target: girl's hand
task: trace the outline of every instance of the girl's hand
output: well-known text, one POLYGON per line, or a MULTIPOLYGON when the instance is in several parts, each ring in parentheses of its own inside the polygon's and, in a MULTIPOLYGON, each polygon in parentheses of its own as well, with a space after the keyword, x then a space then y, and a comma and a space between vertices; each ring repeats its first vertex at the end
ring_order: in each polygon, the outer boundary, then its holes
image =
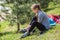
POLYGON ((26 28, 27 32, 28 32, 31 26, 32 25, 28 25, 26 28))

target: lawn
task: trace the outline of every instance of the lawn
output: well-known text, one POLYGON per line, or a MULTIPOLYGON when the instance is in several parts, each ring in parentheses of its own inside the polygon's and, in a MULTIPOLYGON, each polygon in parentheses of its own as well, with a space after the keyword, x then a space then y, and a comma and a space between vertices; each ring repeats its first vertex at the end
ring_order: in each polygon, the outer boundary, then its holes
MULTIPOLYGON (((38 30, 36 30, 36 32, 29 36, 25 38, 21 39, 18 38, 20 37, 22 33, 20 33, 16 34, 15 31, 13 31, 17 28, 13 27, 9 27, 7 28, 9 29, 5 28, 7 30, 3 30, 3 32, 0 36, 0 40, 60 40, 60 25, 58 23, 56 26, 52 26, 52 30, 51 28, 49 31, 42 35, 40 35, 38 30), (4 33, 4 31, 5 31, 5 32, 4 33), (38 31, 38 32, 37 33, 37 31, 38 31), (14 30, 13 30, 13 29, 14 29, 14 30)), ((24 25, 21 26, 24 27, 26 25, 22 26, 24 25)))
MULTIPOLYGON (((14 26, 10 27, 12 26, 8 26, 8 24, 6 24, 10 22, 3 22, 1 25, 3 26, 1 27, 0 28, 1 28, 0 31, 3 33, 1 34, 0 32, 0 40, 60 40, 60 24, 56 24, 56 26, 52 26, 52 30, 51 28, 49 31, 42 35, 39 34, 39 30, 36 30, 36 32, 29 36, 25 38, 21 39, 18 38, 20 37, 22 33, 17 33, 16 35, 15 31, 16 33, 16 28, 18 27, 14 26)), ((48 11, 47 14, 60 14, 60 9, 59 8, 55 8, 55 9, 48 11)), ((28 24, 23 24, 25 25, 21 25, 21 28, 27 27, 25 26, 28 24)))

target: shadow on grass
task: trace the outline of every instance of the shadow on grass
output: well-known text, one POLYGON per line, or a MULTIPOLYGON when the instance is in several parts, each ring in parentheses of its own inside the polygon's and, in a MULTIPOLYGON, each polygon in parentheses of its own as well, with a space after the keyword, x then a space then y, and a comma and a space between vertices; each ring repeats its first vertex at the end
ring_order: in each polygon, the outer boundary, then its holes
POLYGON ((46 12, 52 10, 56 8, 60 8, 60 6, 56 6, 58 7, 48 8, 44 10, 46 12))
POLYGON ((49 28, 51 29, 55 29, 56 27, 56 25, 54 25, 49 28))
POLYGON ((12 32, 3 32, 5 33, 0 33, 0 37, 4 35, 11 34, 15 34, 12 32))

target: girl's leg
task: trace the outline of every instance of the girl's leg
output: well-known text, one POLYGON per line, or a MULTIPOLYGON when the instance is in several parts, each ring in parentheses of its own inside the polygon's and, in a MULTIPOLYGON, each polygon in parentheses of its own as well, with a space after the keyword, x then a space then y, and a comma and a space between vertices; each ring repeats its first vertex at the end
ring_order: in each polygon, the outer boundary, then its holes
POLYGON ((31 26, 33 22, 37 22, 37 18, 38 17, 34 16, 31 21, 30 24, 31 26))
POLYGON ((26 32, 20 37, 23 38, 29 35, 32 30, 36 27, 41 31, 40 35, 41 34, 46 30, 45 26, 40 23, 37 22, 33 22, 31 25, 31 26, 28 32, 26 32))
POLYGON ((40 31, 45 31, 46 30, 45 26, 40 23, 36 22, 34 22, 31 26, 29 30, 29 34, 36 26, 40 31))
POLYGON ((34 16, 31 21, 30 23, 26 28, 22 29, 21 30, 20 32, 24 33, 28 31, 29 31, 30 28, 33 22, 37 22, 37 18, 38 17, 34 16))

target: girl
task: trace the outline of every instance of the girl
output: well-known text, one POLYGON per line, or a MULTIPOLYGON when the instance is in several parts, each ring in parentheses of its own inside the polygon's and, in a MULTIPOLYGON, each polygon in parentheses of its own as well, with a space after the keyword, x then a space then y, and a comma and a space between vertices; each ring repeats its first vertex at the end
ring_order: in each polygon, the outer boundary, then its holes
POLYGON ((36 14, 35 17, 34 16, 31 22, 28 27, 30 29, 22 35, 21 38, 23 38, 27 36, 32 32, 35 27, 36 27, 41 31, 40 34, 42 34, 46 31, 50 29, 50 23, 49 23, 47 15, 43 12, 42 12, 41 8, 39 4, 33 4, 31 7, 32 12, 34 12, 36 14))

